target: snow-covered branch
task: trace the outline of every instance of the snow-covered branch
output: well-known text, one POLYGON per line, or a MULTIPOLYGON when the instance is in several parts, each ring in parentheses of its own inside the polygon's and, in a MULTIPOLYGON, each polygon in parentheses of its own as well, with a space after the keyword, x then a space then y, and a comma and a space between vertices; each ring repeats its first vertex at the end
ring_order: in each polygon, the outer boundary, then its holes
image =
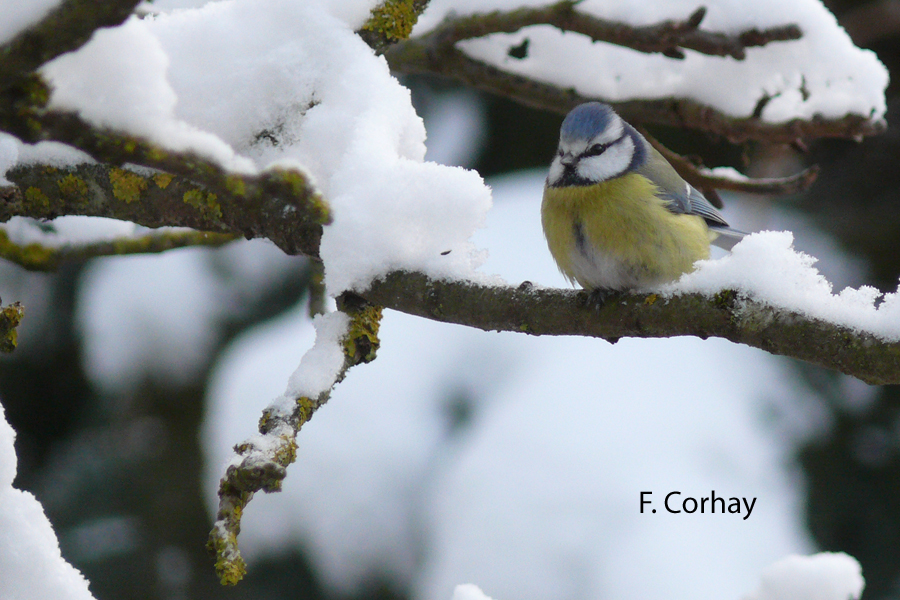
POLYGON ((856 138, 883 133, 885 122, 851 114, 836 119, 816 118, 811 120, 795 119, 781 123, 767 122, 757 116, 743 117, 732 117, 715 108, 688 98, 649 99, 617 101, 582 94, 570 87, 566 88, 542 82, 503 70, 471 57, 454 46, 440 48, 440 53, 416 37, 389 49, 385 54, 392 68, 400 73, 440 75, 480 90, 507 97, 530 107, 564 114, 581 103, 596 100, 608 101, 628 122, 690 128, 719 135, 735 143, 756 140, 778 143, 792 143, 797 140, 823 138, 856 138))
POLYGON ((233 234, 188 230, 169 231, 81 244, 67 244, 60 246, 47 245, 36 242, 20 244, 13 241, 5 230, 0 230, 0 257, 31 271, 55 271, 63 265, 85 261, 95 257, 161 253, 172 249, 201 246, 206 247, 219 247, 239 238, 233 234))
MULTIPOLYGON (((0 223, 16 216, 51 219, 61 215, 103 216, 133 222, 148 227, 177 226, 224 234, 236 234, 249 238, 266 237, 289 254, 317 255, 323 224, 331 221, 328 206, 300 172, 273 169, 255 176, 229 173, 212 163, 194 155, 164 152, 137 139, 110 134, 103 139, 89 137, 82 147, 90 147, 96 156, 110 159, 106 164, 84 164, 69 168, 51 168, 41 165, 22 165, 7 172, 7 178, 17 185, 1 191, 4 202, 0 203, 0 223), (117 167, 124 162, 167 168, 166 171, 117 167), (170 175, 182 171, 190 176, 170 175)), ((85 136, 94 136, 90 129, 83 129, 85 136)))
POLYGON ((0 46, 0 55, 3 59, 0 63, 0 89, 4 89, 10 79, 33 72, 45 63, 62 54, 76 49, 83 45, 98 28, 119 25, 129 17, 141 0, 115 0, 98 3, 92 0, 65 0, 51 10, 37 23, 20 32, 17 36, 0 46))
POLYGON ((329 398, 333 386, 341 381, 350 367, 374 360, 379 344, 378 333, 382 308, 369 305, 356 296, 346 295, 338 299, 339 311, 318 317, 315 322, 317 330, 316 343, 306 354, 289 382, 287 391, 264 412, 259 424, 259 434, 235 447, 236 455, 221 481, 219 489, 219 507, 207 547, 215 558, 217 572, 223 585, 235 585, 243 576, 246 569, 238 548, 237 538, 243 511, 256 492, 262 490, 268 492, 278 491, 286 474, 286 467, 296 460, 296 436, 302 427, 329 398))
POLYGON ((683 294, 664 297, 653 294, 624 294, 608 301, 599 309, 591 305, 586 292, 554 289, 536 289, 526 282, 517 288, 435 280, 418 273, 393 272, 373 284, 360 295, 370 302, 410 314, 444 322, 466 325, 489 331, 510 331, 536 335, 572 335, 598 337, 614 343, 623 337, 670 337, 688 335, 704 338, 717 337, 759 348, 773 354, 792 357, 848 374, 872 384, 900 384, 900 342, 887 342, 871 334, 810 317, 796 311, 774 306, 731 290, 723 290, 711 297, 700 294, 683 294))
POLYGON ((701 30, 700 25, 706 15, 706 7, 700 7, 684 20, 667 20, 650 26, 635 26, 622 22, 598 18, 577 10, 578 1, 564 0, 551 5, 535 8, 524 7, 508 12, 499 11, 461 16, 449 16, 440 25, 414 42, 430 45, 434 53, 440 53, 460 41, 500 33, 513 33, 525 27, 537 25, 551 25, 562 31, 579 33, 588 37, 594 42, 606 42, 646 53, 661 53, 671 58, 684 59, 684 50, 692 50, 712 56, 729 56, 739 60, 744 60, 746 47, 763 46, 771 42, 799 39, 802 34, 799 27, 793 24, 762 30, 752 29, 733 35, 701 30))

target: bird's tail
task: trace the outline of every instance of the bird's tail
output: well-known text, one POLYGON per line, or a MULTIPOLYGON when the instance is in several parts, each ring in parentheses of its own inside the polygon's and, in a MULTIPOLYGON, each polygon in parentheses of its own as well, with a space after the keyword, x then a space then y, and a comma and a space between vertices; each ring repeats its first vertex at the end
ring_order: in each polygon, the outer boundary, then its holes
POLYGON ((748 235, 748 233, 725 226, 714 225, 710 225, 709 230, 714 236, 711 243, 725 250, 730 251, 744 236, 748 235))

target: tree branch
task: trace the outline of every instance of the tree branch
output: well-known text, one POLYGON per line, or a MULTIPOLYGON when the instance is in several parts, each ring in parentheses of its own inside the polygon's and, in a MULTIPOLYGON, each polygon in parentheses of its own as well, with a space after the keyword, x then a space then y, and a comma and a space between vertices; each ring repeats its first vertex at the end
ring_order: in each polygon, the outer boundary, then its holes
MULTIPOLYGON (((286 474, 286 467, 296 460, 296 436, 302 427, 329 398, 331 392, 330 388, 313 398, 303 396, 290 399, 293 409, 286 414, 270 407, 264 412, 259 424, 260 435, 236 446, 237 459, 228 467, 219 487, 219 509, 207 545, 216 562, 215 566, 222 585, 234 585, 244 576, 246 567, 238 549, 237 538, 243 511, 256 492, 262 490, 268 492, 279 491, 286 474)), ((382 309, 367 303, 360 297, 350 294, 345 294, 338 298, 338 309, 350 317, 347 329, 341 339, 344 361, 334 378, 332 387, 341 381, 352 366, 374 360, 379 345, 378 334, 382 309)), ((311 353, 320 343, 318 336, 311 353)))
POLYGON ((95 30, 104 27, 113 27, 124 22, 141 0, 111 0, 100 2, 93 0, 63 0, 59 5, 52 9, 41 21, 22 31, 10 41, 0 47, 0 81, 9 81, 15 77, 33 72, 45 63, 62 54, 76 49, 86 43, 95 30))
POLYGON ((706 7, 700 7, 685 20, 669 20, 650 26, 633 26, 627 23, 599 18, 576 10, 578 1, 564 0, 548 6, 533 8, 521 8, 506 12, 499 11, 447 17, 443 22, 420 38, 424 42, 432 44, 439 53, 441 47, 451 46, 463 40, 481 37, 496 33, 513 33, 527 27, 537 25, 551 25, 562 31, 583 34, 595 42, 606 42, 646 53, 661 53, 671 58, 683 59, 685 48, 714 56, 729 56, 742 61, 745 57, 745 48, 753 46, 763 46, 774 41, 798 40, 802 35, 799 27, 793 24, 764 30, 752 29, 736 35, 702 31, 698 28, 706 14, 706 7))
POLYGON ((621 337, 651 338, 690 335, 702 338, 719 337, 781 355, 796 358, 853 376, 871 384, 900 384, 900 342, 888 343, 873 335, 805 316, 793 311, 772 306, 729 290, 722 291, 713 298, 691 293, 664 299, 654 294, 625 294, 608 302, 598 311, 588 305, 586 292, 554 289, 534 289, 528 283, 516 288, 483 286, 468 282, 432 280, 419 273, 392 272, 360 294, 369 302, 416 316, 474 327, 488 331, 511 331, 537 335, 572 335, 598 337, 614 343, 621 337))
MULTIPOLYGON (((384 53, 393 70, 400 73, 438 75, 487 92, 510 98, 527 106, 564 114, 583 102, 605 99, 585 96, 572 89, 565 89, 508 72, 470 57, 456 47, 450 22, 445 22, 441 29, 397 43, 384 53), (450 32, 449 43, 440 38, 439 32, 450 32)), ((750 140, 763 140, 774 143, 792 143, 798 140, 827 137, 858 138, 883 132, 886 126, 883 121, 873 121, 859 115, 848 115, 839 119, 814 118, 810 120, 797 119, 783 123, 766 122, 755 116, 743 118, 731 117, 711 107, 686 98, 637 100, 610 103, 623 118, 634 124, 652 124, 696 129, 724 137, 735 144, 750 140)), ((565 6, 569 3, 561 3, 553 7, 565 6)), ((527 12, 539 9, 521 9, 527 12)))
POLYGON ((195 231, 170 231, 78 245, 73 244, 56 247, 45 246, 38 243, 19 245, 12 242, 5 231, 0 230, 0 257, 17 264, 28 270, 50 272, 59 269, 62 265, 104 256, 159 253, 174 249, 188 247, 218 247, 238 239, 237 235, 195 231))
POLYGON ((356 33, 378 54, 382 54, 391 45, 401 40, 408 38, 419 17, 428 5, 429 0, 385 0, 374 8, 369 19, 356 33))
POLYGON ((723 203, 716 190, 721 189, 745 193, 778 195, 797 194, 801 193, 810 187, 816 179, 820 170, 818 166, 814 165, 789 177, 752 179, 748 177, 740 177, 719 175, 692 160, 669 149, 643 128, 638 128, 640 132, 654 148, 662 154, 683 179, 702 192, 711 203, 718 208, 723 208, 723 203))
POLYGON ((329 207, 304 174, 296 171, 272 170, 254 176, 229 173, 217 165, 195 154, 168 152, 138 138, 93 128, 76 116, 68 113, 49 113, 41 118, 39 138, 60 141, 80 148, 106 164, 94 165, 85 164, 69 170, 35 165, 15 167, 6 175, 19 189, 6 192, 6 202, 0 204, 0 223, 15 215, 49 219, 64 215, 103 216, 131 221, 148 227, 183 226, 205 231, 239 234, 248 238, 267 237, 287 253, 317 256, 323 225, 331 220, 329 207), (166 171, 146 175, 114 166, 128 163, 143 165, 166 171))

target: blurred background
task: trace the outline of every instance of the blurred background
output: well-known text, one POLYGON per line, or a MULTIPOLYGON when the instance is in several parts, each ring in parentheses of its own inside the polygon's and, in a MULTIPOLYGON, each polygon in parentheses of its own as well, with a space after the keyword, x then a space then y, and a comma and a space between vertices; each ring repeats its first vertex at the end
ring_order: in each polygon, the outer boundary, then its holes
MULTIPOLYGON (((218 250, 179 250, 156 256, 101 259, 41 275, 0 263, 0 297, 26 305, 17 351, 0 357, 0 398, 17 436, 19 470, 15 485, 37 495, 60 537, 63 555, 87 576, 97 599, 159 598, 447 600, 455 583, 475 583, 498 600, 542 598, 736 598, 752 591, 761 568, 791 552, 845 551, 862 563, 868 600, 900 596, 900 387, 871 387, 841 375, 718 340, 681 339, 604 341, 485 333, 387 313, 378 360, 354 369, 300 436, 299 461, 290 468, 283 494, 255 498, 247 510, 241 544, 251 572, 234 590, 219 587, 204 546, 215 509, 215 488, 231 447, 254 432, 261 409, 280 393, 314 336, 306 304, 311 271, 307 262, 259 241, 237 243, 218 250), (757 497, 753 516, 639 514, 639 493, 652 490, 657 501, 674 489, 691 496, 757 497)), ((836 289, 866 284, 893 293, 900 277, 900 132, 890 127, 885 135, 860 142, 824 141, 805 149, 752 145, 741 149, 690 131, 651 129, 671 149, 757 176, 786 175, 815 162, 823 167, 817 184, 801 197, 725 197, 728 221, 744 230, 788 229, 836 289)), ((548 286, 565 286, 542 241, 538 210, 545 169, 555 148, 561 118, 430 79, 405 79, 428 129, 429 160, 477 169, 494 189, 494 207, 475 242, 491 254, 484 271, 548 286)), ((900 0, 826 2, 859 46, 874 50, 892 73, 900 67, 900 0)), ((890 125, 900 112, 896 82, 888 90, 890 125)))

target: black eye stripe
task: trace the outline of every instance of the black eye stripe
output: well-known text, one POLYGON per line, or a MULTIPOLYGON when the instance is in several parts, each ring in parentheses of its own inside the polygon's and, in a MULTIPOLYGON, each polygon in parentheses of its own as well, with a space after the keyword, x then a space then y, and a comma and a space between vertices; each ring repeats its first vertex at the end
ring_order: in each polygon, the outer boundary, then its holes
POLYGON ((587 157, 598 156, 607 150, 611 144, 603 144, 599 143, 593 145, 586 150, 583 155, 587 157))

